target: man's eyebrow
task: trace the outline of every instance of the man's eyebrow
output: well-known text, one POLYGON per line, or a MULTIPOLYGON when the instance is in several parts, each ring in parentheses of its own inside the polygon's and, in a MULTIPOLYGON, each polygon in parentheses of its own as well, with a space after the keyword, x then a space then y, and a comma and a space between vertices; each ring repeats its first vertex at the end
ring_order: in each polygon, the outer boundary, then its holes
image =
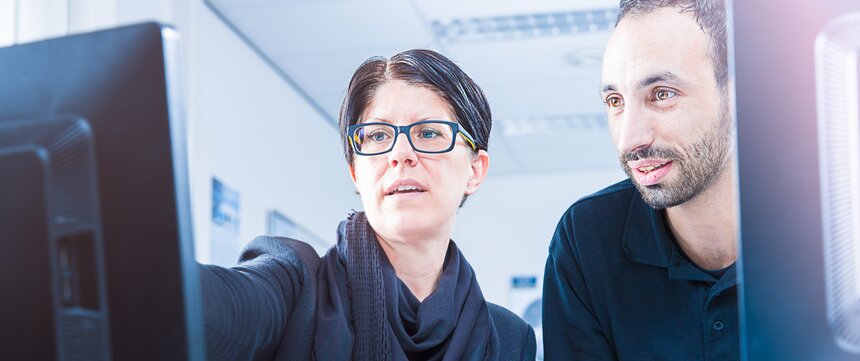
POLYGON ((602 94, 612 91, 617 91, 617 87, 613 84, 606 84, 604 85, 603 85, 600 91, 601 95, 602 94))
POLYGON ((647 77, 640 81, 637 85, 637 89, 641 89, 660 82, 671 83, 682 85, 687 84, 680 77, 675 74, 671 72, 664 72, 662 73, 654 74, 647 77))
MULTIPOLYGON (((671 72, 663 72, 648 76, 642 80, 636 85, 637 89, 641 89, 661 82, 675 84, 682 86, 688 84, 679 77, 679 76, 671 72)), ((601 87, 601 94, 605 94, 605 93, 618 90, 617 85, 609 83, 611 84, 606 84, 601 87)))

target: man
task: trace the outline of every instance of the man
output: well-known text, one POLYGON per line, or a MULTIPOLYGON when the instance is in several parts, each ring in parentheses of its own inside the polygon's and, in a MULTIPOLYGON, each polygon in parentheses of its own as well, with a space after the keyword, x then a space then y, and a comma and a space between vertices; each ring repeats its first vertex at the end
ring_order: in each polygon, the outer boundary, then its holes
POLYGON ((608 125, 623 168, 629 178, 578 201, 563 215, 552 241, 545 274, 543 328, 546 359, 629 360, 734 360, 739 358, 737 291, 735 267, 738 229, 735 179, 734 132, 729 107, 729 80, 727 66, 725 4, 720 0, 622 0, 618 21, 604 54, 602 96, 608 112, 608 125))

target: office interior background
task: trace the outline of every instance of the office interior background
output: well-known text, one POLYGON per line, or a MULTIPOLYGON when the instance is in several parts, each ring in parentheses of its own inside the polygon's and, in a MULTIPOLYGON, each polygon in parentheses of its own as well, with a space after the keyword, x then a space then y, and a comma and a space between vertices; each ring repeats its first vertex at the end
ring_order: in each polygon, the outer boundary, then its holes
POLYGON ((543 269, 551 236, 562 213, 579 198, 623 178, 606 125, 606 117, 598 93, 602 53, 617 13, 617 0, 544 0, 534 1, 492 0, 173 0, 0 0, 0 47, 151 20, 172 24, 181 33, 184 107, 189 129, 189 159, 196 258, 201 262, 234 265, 244 245, 259 234, 288 235, 311 243, 321 252, 334 244, 337 223, 362 205, 348 174, 336 126, 339 105, 353 70, 370 56, 389 56, 412 47, 439 50, 459 64, 484 89, 492 106, 494 123, 489 149, 491 160, 489 176, 477 195, 471 197, 460 211, 453 237, 474 267, 487 300, 511 308, 532 323, 540 322, 539 302, 543 269))
MULTIPOLYGON (((490 172, 485 184, 461 209, 453 237, 475 269, 485 297, 518 313, 534 325, 539 336, 541 279, 549 241, 559 217, 575 200, 624 178, 611 143, 598 93, 602 53, 617 12, 617 0, 84 0, 0 0, 0 47, 153 20, 173 25, 182 34, 182 103, 189 128, 190 184, 196 257, 199 262, 234 265, 243 246, 259 234, 287 235, 313 244, 320 253, 335 242, 335 227, 352 209, 361 210, 361 203, 349 178, 335 124, 340 101, 353 70, 369 56, 389 56, 406 49, 419 47, 439 50, 461 65, 485 90, 494 113, 490 172)), ((826 259, 817 171, 797 172, 797 163, 813 170, 822 150, 815 135, 825 118, 816 119, 816 94, 826 82, 817 82, 814 40, 834 24, 860 25, 856 0, 793 2, 746 0, 734 2, 732 29, 736 32, 733 55, 736 77, 743 262, 742 352, 751 359, 855 359, 858 351, 838 342, 835 324, 859 325, 855 312, 832 316, 833 301, 825 298, 825 279, 849 288, 850 301, 856 301, 859 256, 846 258, 839 278, 824 278, 831 259, 826 259)), ((856 96, 856 47, 851 47, 849 76, 833 78, 851 86, 847 96, 856 96)), ((856 169, 856 146, 848 156, 835 169, 856 169)), ((844 245, 860 256, 860 242, 843 236, 844 245)), ((854 117, 834 120, 856 124, 856 111, 845 113, 854 117)), ((848 40, 860 43, 855 31, 848 31, 848 40)), ((845 218, 849 227, 857 227, 857 218, 845 218)), ((854 183, 860 178, 857 172, 846 172, 854 183)), ((856 101, 837 103, 856 110, 856 101)), ((841 210, 856 216, 856 205, 841 210)), ((857 133, 844 132, 856 145, 857 133)))

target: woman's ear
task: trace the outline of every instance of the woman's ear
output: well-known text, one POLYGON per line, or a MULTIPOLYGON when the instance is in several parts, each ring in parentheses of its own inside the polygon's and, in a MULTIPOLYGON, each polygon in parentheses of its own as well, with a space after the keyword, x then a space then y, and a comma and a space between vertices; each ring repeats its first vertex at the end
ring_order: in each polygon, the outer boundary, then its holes
POLYGON ((348 166, 348 170, 350 174, 350 176, 353 182, 356 186, 357 188, 356 179, 356 178, 354 166, 355 165, 351 164, 348 166))
POLYGON ((483 182, 487 173, 489 165, 489 154, 484 150, 479 150, 477 155, 472 158, 470 167, 472 172, 471 176, 467 184, 465 194, 470 195, 476 192, 483 182))

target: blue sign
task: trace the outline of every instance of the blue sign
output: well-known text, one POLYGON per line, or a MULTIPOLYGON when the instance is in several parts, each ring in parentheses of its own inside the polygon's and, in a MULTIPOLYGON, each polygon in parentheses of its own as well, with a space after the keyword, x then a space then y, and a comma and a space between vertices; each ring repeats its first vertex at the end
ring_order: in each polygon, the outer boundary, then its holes
POLYGON ((512 276, 511 281, 511 286, 516 289, 523 288, 535 288, 537 284, 537 276, 512 276))
POLYGON ((213 177, 212 182, 213 191, 212 196, 212 223, 216 226, 220 227, 232 233, 237 233, 239 225, 239 193, 229 188, 218 179, 213 177))

